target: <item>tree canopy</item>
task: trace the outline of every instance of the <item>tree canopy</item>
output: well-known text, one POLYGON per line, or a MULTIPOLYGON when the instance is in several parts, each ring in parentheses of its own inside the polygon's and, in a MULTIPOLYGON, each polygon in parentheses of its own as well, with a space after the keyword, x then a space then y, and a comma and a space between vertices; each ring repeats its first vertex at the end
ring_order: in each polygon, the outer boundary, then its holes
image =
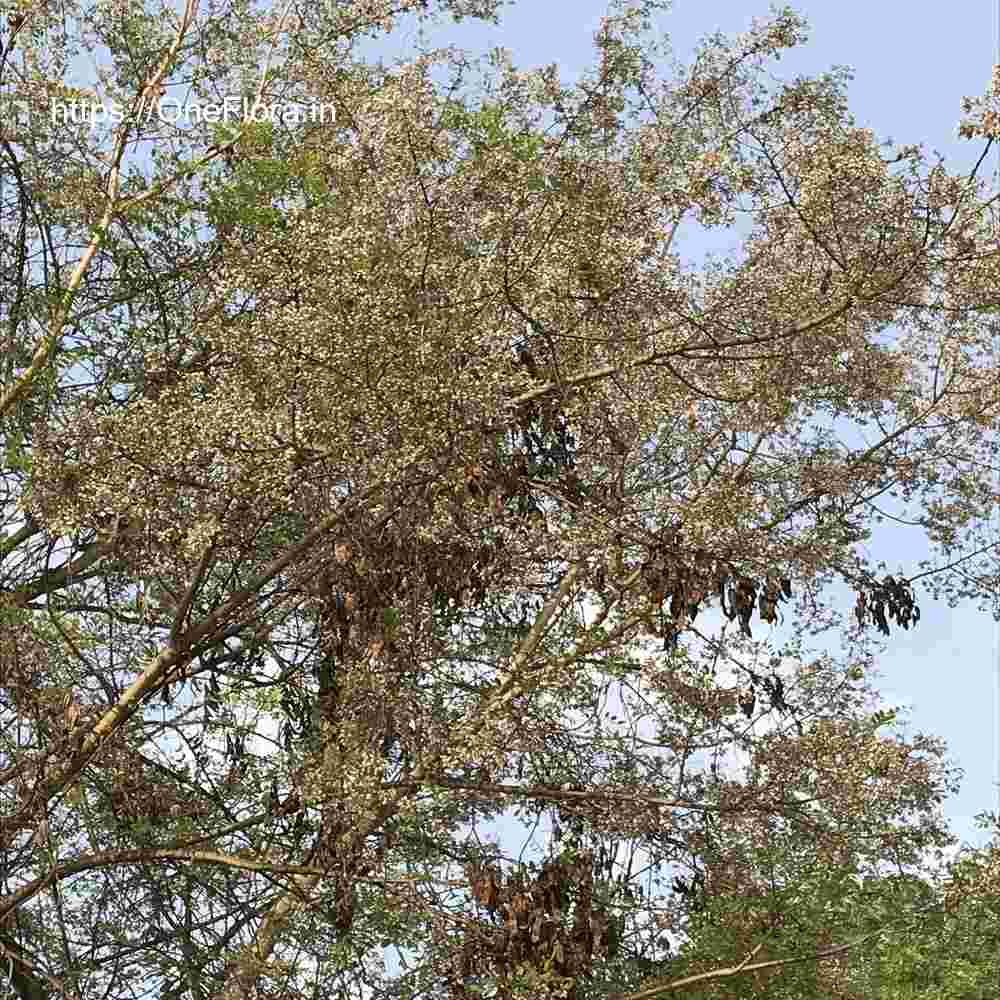
POLYGON ((954 174, 914 146, 888 146, 850 116, 841 72, 775 84, 769 65, 807 34, 800 16, 781 9, 737 39, 709 38, 688 65, 668 68, 654 29, 664 3, 613 3, 594 38, 594 66, 578 80, 442 47, 388 66, 363 57, 360 44, 411 19, 497 18, 496 0, 353 0, 262 9, 241 0, 173 6, 100 0, 63 7, 8 5, 0 94, 16 110, 0 130, 0 327, 5 344, 0 401, 4 535, 0 540, 1 958, 12 991, 26 998, 540 997, 883 997, 887 1000, 988 996, 999 899, 995 847, 946 861, 953 841, 940 807, 958 781, 940 740, 907 731, 868 679, 883 644, 918 624, 926 600, 990 600, 999 570, 988 519, 997 501, 995 423, 1000 402, 992 326, 999 269, 993 200, 979 172, 996 138, 999 85, 963 106, 962 135, 983 147, 976 170, 954 174), (890 573, 866 543, 899 510, 929 555, 890 573), (680 251, 685 231, 740 228, 740 252, 693 266, 680 251), (75 76, 84 56, 101 60, 92 81, 75 76))

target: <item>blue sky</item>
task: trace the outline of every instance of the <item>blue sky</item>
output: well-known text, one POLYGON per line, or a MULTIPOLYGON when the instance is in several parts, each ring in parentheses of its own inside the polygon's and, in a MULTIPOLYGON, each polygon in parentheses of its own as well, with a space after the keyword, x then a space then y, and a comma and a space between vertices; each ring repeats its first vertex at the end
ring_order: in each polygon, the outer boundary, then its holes
MULTIPOLYGON (((821 73, 836 65, 851 67, 850 105, 859 125, 873 129, 879 139, 922 144, 929 156, 939 151, 952 169, 972 167, 983 145, 957 139, 960 98, 985 92, 997 48, 996 0, 955 0, 946 4, 915 4, 910 0, 805 0, 792 6, 811 22, 810 40, 775 63, 773 73, 783 78, 821 73)), ((952 758, 966 771, 962 791, 946 805, 955 830, 964 839, 983 843, 985 835, 974 828, 973 815, 997 808, 1000 746, 997 677, 998 631, 991 617, 968 605, 953 609, 921 595, 922 619, 914 631, 893 633, 881 665, 881 687, 890 703, 910 707, 911 728, 945 738, 952 758)), ((505 13, 499 27, 478 24, 446 25, 429 37, 435 43, 453 43, 478 53, 503 45, 520 68, 557 62, 566 83, 591 64, 593 33, 606 10, 605 0, 517 0, 505 13)), ((751 0, 676 0, 673 11, 659 18, 658 27, 670 37, 675 57, 686 63, 699 39, 717 30, 729 35, 745 30, 754 16, 767 16, 768 4, 751 0)), ((876 548, 893 572, 903 558, 911 568, 922 555, 900 539, 876 548)), ((413 32, 399 32, 387 50, 402 55, 416 39, 413 32)), ((689 245, 692 255, 705 248, 689 245)))

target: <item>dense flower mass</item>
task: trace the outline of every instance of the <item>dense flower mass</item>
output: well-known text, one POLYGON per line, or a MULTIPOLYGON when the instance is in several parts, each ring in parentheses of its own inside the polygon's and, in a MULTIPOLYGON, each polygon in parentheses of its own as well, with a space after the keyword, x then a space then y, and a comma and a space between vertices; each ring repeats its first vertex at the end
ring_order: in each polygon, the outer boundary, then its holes
MULTIPOLYGON (((986 953, 979 919, 998 894, 990 852, 936 865, 951 840, 939 808, 957 780, 939 741, 907 733, 868 682, 881 643, 919 625, 922 600, 989 597, 996 583, 996 551, 988 544, 999 386, 989 327, 998 279, 992 207, 979 179, 927 164, 917 146, 889 149, 848 114, 841 74, 773 84, 770 60, 806 37, 802 19, 782 10, 731 42, 713 37, 690 65, 664 74, 650 28, 662 2, 614 3, 594 34, 595 66, 570 86, 553 66, 523 70, 502 50, 479 62, 449 47, 388 66, 362 58, 360 42, 433 17, 494 19, 495 0, 357 0, 269 9, 189 0, 183 12, 97 1, 65 22, 44 5, 10 15, 1 95, 41 103, 91 92, 133 111, 104 129, 37 116, 0 142, 3 536, 0 540, 0 840, 4 848, 0 962, 19 997, 134 995, 136 982, 166 998, 345 996, 644 997, 685 988, 700 996, 875 997, 877 975, 909 976, 916 942, 940 939, 941 921, 986 953), (149 94, 177 97, 336 108, 333 126, 307 117, 179 125, 141 111, 149 94), (937 559, 887 572, 868 547, 891 500, 937 559), (684 252, 688 232, 732 226, 748 219, 739 253, 693 265, 684 252), (66 74, 89 51, 112 55, 82 88, 66 74), (505 841, 488 840, 483 825, 499 819, 505 841), (974 908, 955 893, 976 886, 974 908)), ((993 138, 992 95, 964 107, 963 135, 993 138)))

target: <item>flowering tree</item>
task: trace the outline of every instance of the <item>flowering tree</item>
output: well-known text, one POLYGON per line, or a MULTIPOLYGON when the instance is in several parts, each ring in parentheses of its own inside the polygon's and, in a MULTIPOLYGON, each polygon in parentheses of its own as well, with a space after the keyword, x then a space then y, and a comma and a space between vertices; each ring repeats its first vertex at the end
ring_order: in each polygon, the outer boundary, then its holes
MULTIPOLYGON (((662 79, 647 28, 660 3, 615 5, 595 38, 596 67, 572 87, 552 68, 520 72, 502 52, 483 68, 453 50, 426 52, 389 69, 364 62, 355 43, 406 16, 494 17, 487 0, 403 0, 288 7, 264 19, 251 5, 188 3, 182 13, 97 2, 65 23, 43 8, 12 8, 4 48, 4 90, 35 114, 3 132, 4 499, 2 668, 4 892, 0 941, 12 986, 23 997, 157 992, 162 997, 492 995, 639 996, 760 976, 818 991, 846 884, 895 869, 916 874, 929 850, 949 842, 938 808, 954 782, 936 741, 901 734, 865 679, 881 634, 918 624, 917 576, 947 598, 986 597, 997 569, 983 516, 993 502, 991 429, 998 401, 988 322, 996 280, 990 205, 976 176, 954 176, 910 146, 888 152, 850 119, 836 74, 774 88, 763 81, 766 62, 804 37, 804 23, 785 10, 733 42, 708 42, 690 67, 662 79), (916 564, 889 576, 863 547, 893 494, 946 565, 916 564), (740 255, 692 270, 679 251, 689 226, 723 227, 751 219, 740 255), (548 841, 518 858, 480 839, 483 822, 513 811, 548 841), (191 109, 246 97, 246 114, 170 117, 162 102, 181 93, 191 109), (67 67, 86 49, 105 61, 90 88, 70 82, 67 67), (855 607, 843 617, 831 583, 848 585, 855 607), (813 644, 831 629, 843 652, 835 658, 813 644)), ((969 102, 965 131, 992 140, 991 104, 969 102)))

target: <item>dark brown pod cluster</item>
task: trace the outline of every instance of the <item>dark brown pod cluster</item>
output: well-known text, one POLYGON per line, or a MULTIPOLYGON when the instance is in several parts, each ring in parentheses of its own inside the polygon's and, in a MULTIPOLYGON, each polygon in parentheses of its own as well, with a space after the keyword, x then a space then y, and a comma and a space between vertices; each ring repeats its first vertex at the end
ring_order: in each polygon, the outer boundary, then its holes
MULTIPOLYGON (((467 984, 480 976, 498 977, 504 985, 518 969, 527 965, 540 972, 550 970, 563 979, 575 981, 588 977, 595 961, 612 957, 618 952, 619 922, 594 901, 594 854, 585 852, 573 856, 565 855, 546 861, 532 878, 520 873, 505 876, 495 864, 474 864, 467 869, 469 892, 480 908, 480 916, 465 932, 452 977, 452 996, 468 996, 467 984)), ((499 997, 511 996, 510 989, 501 984, 499 997)), ((575 986, 565 996, 576 997, 575 986)))

